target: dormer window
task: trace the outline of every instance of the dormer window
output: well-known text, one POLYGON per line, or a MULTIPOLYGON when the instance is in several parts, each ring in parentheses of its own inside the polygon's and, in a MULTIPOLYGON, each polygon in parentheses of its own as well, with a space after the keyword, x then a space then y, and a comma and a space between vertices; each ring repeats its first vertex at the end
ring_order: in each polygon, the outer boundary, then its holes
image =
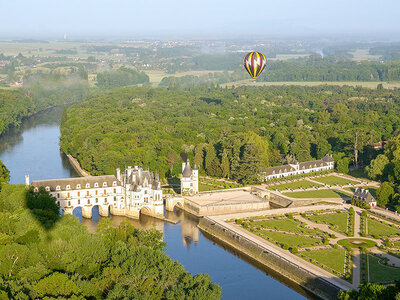
POLYGON ((112 185, 115 186, 117 186, 117 182, 115 181, 113 181, 112 185))
POLYGON ((67 185, 66 188, 68 190, 70 190, 70 185, 67 185))
POLYGON ((46 191, 50 191, 50 187, 48 186, 46 186, 45 189, 46 191))
POLYGON ((99 184, 96 182, 94 185, 94 187, 99 187, 99 184))
POLYGON ((77 184, 76 189, 80 189, 81 187, 81 185, 79 184, 77 184))
POLYGON ((61 190, 60 186, 57 186, 56 189, 57 191, 61 190))
POLYGON ((88 182, 85 187, 88 188, 90 188, 90 184, 88 182))
POLYGON ((107 182, 103 182, 103 187, 107 187, 107 182))

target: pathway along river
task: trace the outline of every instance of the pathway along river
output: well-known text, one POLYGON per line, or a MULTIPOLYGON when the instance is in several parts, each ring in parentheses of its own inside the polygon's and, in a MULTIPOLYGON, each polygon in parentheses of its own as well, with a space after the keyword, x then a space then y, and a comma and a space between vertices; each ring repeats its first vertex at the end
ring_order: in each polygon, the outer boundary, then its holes
MULTIPOLYGON (((145 216, 140 221, 121 217, 111 216, 112 221, 117 224, 123 221, 128 221, 138 228, 149 228, 154 227, 164 232, 164 240, 167 244, 166 254, 184 265, 186 270, 193 274, 202 273, 208 273, 214 282, 218 283, 222 288, 223 299, 303 299, 306 292, 296 285, 292 284, 277 274, 258 265, 219 245, 209 237, 204 235, 197 227, 198 219, 186 214, 181 210, 167 215, 168 217, 181 221, 175 225, 156 220, 145 216)), ((10 170, 11 183, 18 184, 24 183, 24 175, 29 172, 31 180, 51 179, 77 176, 65 156, 60 153, 58 142, 60 133, 59 128, 63 107, 56 107, 37 114, 25 120, 20 128, 12 129, 0 138, 0 158, 10 170)), ((81 219, 80 211, 73 212, 90 231, 95 231, 99 218, 98 211, 93 213, 93 220, 81 219)))

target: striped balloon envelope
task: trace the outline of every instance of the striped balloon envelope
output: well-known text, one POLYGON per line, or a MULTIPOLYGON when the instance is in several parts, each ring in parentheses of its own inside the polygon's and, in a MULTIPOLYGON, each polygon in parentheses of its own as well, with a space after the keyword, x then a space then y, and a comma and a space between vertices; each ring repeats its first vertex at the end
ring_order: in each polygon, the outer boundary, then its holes
POLYGON ((260 52, 250 52, 245 55, 244 60, 244 66, 247 71, 253 79, 254 81, 259 76, 264 69, 266 65, 267 61, 265 55, 260 52))

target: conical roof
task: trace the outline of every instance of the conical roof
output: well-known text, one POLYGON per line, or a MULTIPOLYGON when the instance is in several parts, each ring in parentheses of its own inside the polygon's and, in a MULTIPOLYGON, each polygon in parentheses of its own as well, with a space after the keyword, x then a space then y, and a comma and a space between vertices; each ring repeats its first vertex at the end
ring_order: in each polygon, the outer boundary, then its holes
POLYGON ((185 167, 182 173, 182 176, 185 177, 190 177, 192 174, 192 168, 190 166, 190 162, 188 159, 185 167))

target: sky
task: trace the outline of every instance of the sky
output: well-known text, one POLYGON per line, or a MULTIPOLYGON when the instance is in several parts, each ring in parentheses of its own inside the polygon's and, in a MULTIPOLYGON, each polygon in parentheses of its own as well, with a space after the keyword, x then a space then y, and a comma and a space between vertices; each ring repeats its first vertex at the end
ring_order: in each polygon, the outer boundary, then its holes
POLYGON ((93 37, 154 37, 158 36, 173 37, 233 37, 238 36, 269 37, 324 36, 350 36, 355 35, 377 37, 382 36, 400 38, 400 0, 263 0, 246 1, 230 0, 36 0, 0 0, 0 38, 62 38, 65 32, 70 38, 93 37))

